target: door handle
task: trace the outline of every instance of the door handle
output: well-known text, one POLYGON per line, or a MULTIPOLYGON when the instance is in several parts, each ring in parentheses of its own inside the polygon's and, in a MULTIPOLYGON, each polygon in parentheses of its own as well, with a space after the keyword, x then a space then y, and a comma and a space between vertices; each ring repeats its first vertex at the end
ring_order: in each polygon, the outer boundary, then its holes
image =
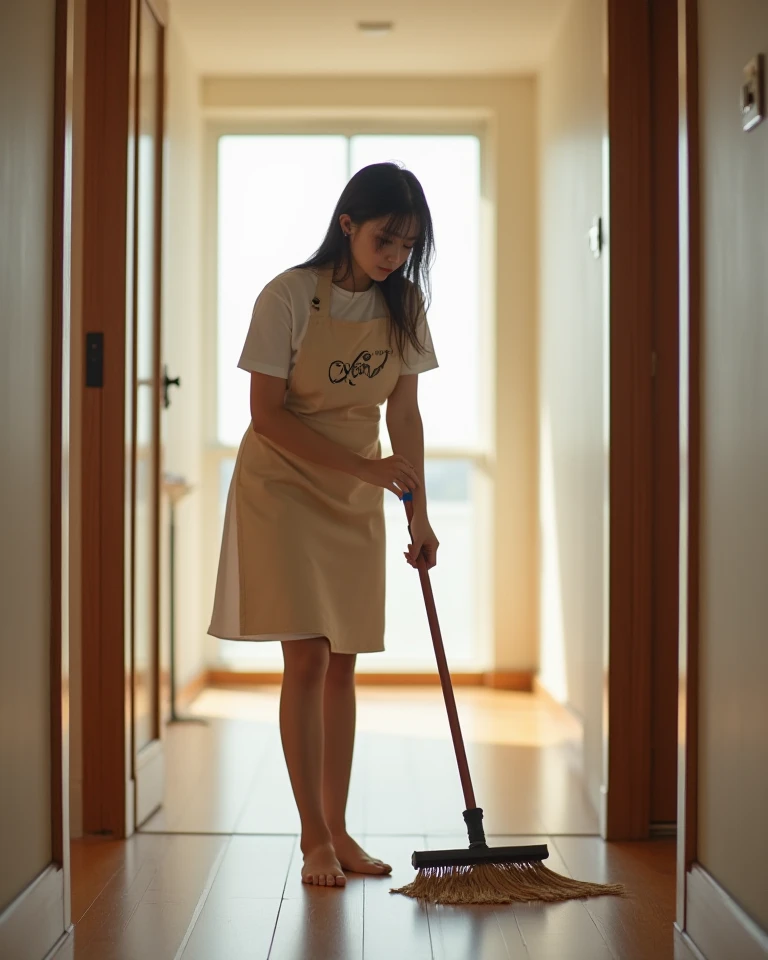
POLYGON ((163 370, 163 400, 164 408, 167 409, 170 405, 169 389, 171 386, 180 387, 181 385, 180 377, 169 378, 167 365, 164 365, 163 370))

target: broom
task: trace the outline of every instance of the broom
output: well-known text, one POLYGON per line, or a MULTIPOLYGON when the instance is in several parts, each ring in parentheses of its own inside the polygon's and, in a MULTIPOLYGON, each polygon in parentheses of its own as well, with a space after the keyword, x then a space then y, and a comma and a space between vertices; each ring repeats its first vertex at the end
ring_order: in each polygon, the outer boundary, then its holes
MULTIPOLYGON (((446 904, 499 904, 536 901, 554 902, 605 895, 625 896, 624 886, 588 883, 561 876, 544 866, 543 861, 549 856, 546 844, 490 848, 487 844, 482 822, 483 810, 477 807, 428 572, 424 557, 420 554, 417 564, 460 776, 466 807, 463 814, 468 833, 469 849, 460 849, 413 852, 412 865, 418 872, 416 878, 405 886, 390 891, 433 903, 446 904)), ((410 529, 413 514, 412 493, 407 493, 402 496, 410 529)))

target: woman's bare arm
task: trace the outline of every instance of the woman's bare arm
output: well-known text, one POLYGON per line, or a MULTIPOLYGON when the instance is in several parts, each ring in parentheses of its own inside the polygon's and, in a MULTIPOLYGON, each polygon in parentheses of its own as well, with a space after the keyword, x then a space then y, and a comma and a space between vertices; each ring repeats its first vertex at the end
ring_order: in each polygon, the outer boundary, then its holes
POLYGON ((419 481, 418 489, 414 491, 413 504, 415 514, 426 515, 427 509, 426 495, 423 481, 424 473, 424 444, 423 425, 418 403, 418 374, 408 374, 400 377, 395 389, 388 399, 386 417, 387 426, 394 452, 403 456, 415 467, 419 481))
POLYGON ((399 495, 399 488, 415 490, 419 482, 418 474, 404 456, 400 456, 379 460, 370 460, 325 437, 305 424, 283 405, 287 387, 286 380, 252 371, 251 376, 250 403, 252 427, 254 431, 303 459, 356 477, 369 483, 389 489, 399 495))

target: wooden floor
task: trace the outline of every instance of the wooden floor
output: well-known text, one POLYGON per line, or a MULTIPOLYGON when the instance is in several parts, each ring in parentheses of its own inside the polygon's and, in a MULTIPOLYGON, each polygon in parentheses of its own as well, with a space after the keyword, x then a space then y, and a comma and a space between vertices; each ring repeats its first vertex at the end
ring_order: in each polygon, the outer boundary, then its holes
MULTIPOLYGON (((279 688, 263 688, 260 692, 210 689, 199 696, 192 713, 210 718, 207 726, 171 726, 167 732, 168 786, 164 808, 144 826, 144 831, 225 834, 296 833, 300 827, 281 747, 278 724, 279 688)), ((478 804, 484 808, 487 829, 498 834, 597 834, 599 824, 582 782, 580 725, 565 711, 539 696, 460 687, 456 692, 478 804)), ((357 738, 348 811, 349 831, 389 835, 449 834, 462 831, 464 805, 440 688, 381 688, 362 686, 358 688, 357 738)))
POLYGON ((276 692, 205 691, 193 711, 209 717, 208 725, 179 725, 167 729, 168 789, 164 809, 127 843, 87 839, 72 843, 74 937, 57 956, 79 960, 444 960, 664 960, 687 955, 673 940, 674 842, 608 845, 592 834, 597 824, 581 784, 578 725, 565 713, 536 697, 492 691, 457 690, 478 797, 492 844, 547 842, 552 869, 588 880, 624 882, 632 892, 631 898, 496 908, 427 907, 388 891, 414 877, 409 858, 414 849, 465 846, 461 800, 438 690, 360 689, 359 732, 350 802, 350 826, 371 851, 394 865, 392 878, 349 877, 346 890, 310 888, 301 883, 296 817, 279 746, 276 692))

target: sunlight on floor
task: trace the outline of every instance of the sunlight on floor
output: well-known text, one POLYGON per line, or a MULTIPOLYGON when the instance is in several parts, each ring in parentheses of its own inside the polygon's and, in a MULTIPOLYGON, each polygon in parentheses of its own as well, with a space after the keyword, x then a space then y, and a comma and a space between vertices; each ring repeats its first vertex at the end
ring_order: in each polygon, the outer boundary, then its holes
MULTIPOLYGON (((468 742, 502 745, 541 747, 581 743, 582 731, 578 720, 565 709, 539 695, 474 688, 457 688, 455 692, 463 733, 468 742)), ((448 740, 450 735, 441 690, 437 687, 378 687, 358 686, 358 730, 371 733, 390 734, 408 738, 448 740)), ((278 724, 279 687, 265 686, 256 688, 208 688, 199 695, 190 709, 193 715, 230 719, 246 720, 278 724)))

